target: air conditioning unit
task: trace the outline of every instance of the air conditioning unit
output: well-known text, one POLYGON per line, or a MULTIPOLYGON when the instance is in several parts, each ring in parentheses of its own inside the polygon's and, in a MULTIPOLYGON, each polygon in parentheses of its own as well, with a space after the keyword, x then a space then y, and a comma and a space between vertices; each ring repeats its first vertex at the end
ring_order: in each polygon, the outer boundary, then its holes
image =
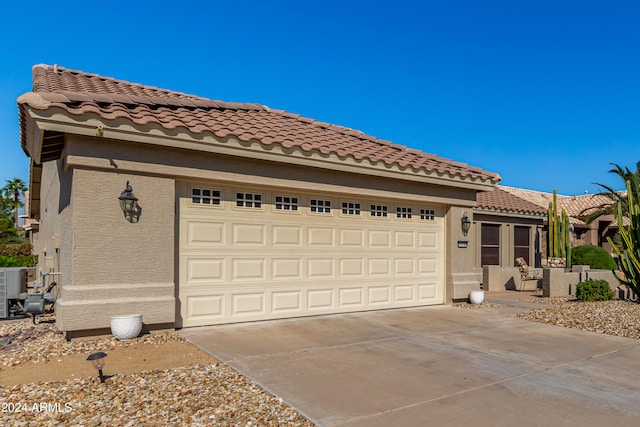
POLYGON ((27 267, 18 267, 16 268, 0 268, 0 318, 6 318, 15 314, 15 310, 17 307, 17 303, 23 293, 27 292, 27 267))

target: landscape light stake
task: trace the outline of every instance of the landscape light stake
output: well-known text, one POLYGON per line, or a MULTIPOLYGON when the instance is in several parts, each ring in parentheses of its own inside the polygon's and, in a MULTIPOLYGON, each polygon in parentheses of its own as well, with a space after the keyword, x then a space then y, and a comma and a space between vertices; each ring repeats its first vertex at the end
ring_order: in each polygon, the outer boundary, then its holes
POLYGON ((92 366, 97 370, 98 370, 99 376, 101 383, 105 383, 105 378, 103 374, 102 370, 105 364, 104 358, 108 355, 103 352, 97 352, 88 356, 86 360, 91 362, 92 366))

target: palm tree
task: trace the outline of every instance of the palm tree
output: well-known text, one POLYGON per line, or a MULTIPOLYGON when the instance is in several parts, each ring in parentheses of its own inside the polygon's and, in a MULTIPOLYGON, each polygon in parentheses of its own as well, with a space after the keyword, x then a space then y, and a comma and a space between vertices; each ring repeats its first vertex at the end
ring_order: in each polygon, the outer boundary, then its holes
MULTIPOLYGON (((579 216, 586 215, 585 221, 587 225, 603 215, 616 215, 619 204, 625 218, 629 211, 629 205, 626 191, 615 191, 612 187, 599 183, 594 183, 602 188, 605 191, 595 194, 604 196, 610 200, 595 207, 590 207, 583 210, 579 216)), ((632 187, 635 187, 638 177, 640 177, 640 161, 637 161, 635 170, 631 170, 627 167, 622 167, 613 163, 609 163, 614 167, 608 171, 614 173, 621 178, 623 183, 631 182, 632 187)), ((632 191, 637 191, 639 188, 632 188, 632 191)))
POLYGON ((18 230, 18 209, 22 204, 19 198, 21 193, 24 193, 27 189, 25 183, 19 178, 15 178, 11 180, 6 180, 6 185, 2 189, 5 198, 9 199, 13 196, 13 200, 11 200, 12 207, 15 213, 14 222, 15 220, 15 229, 18 230))

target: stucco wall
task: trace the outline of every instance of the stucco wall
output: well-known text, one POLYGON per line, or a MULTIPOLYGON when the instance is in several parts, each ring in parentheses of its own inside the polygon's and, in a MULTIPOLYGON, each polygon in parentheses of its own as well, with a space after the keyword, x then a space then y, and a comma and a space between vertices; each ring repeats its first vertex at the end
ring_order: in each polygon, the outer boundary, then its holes
POLYGON ((481 285, 482 273, 476 266, 475 261, 477 254, 478 247, 476 243, 478 234, 475 225, 471 223, 471 228, 466 236, 462 233, 461 220, 465 212, 471 221, 472 219, 472 210, 468 208, 452 206, 448 211, 446 221, 447 232, 445 235, 447 240, 446 244, 447 248, 446 258, 447 270, 447 284, 446 298, 450 301, 455 300, 466 299, 471 290, 479 290, 481 285))
MULTIPOLYGON (((69 254, 70 264, 71 277, 64 281, 57 307, 57 324, 62 331, 105 328, 109 326, 109 318, 114 315, 142 313, 144 324, 158 324, 173 323, 175 310, 174 285, 174 235, 175 187, 174 180, 170 178, 81 169, 74 169, 71 190, 72 208, 71 239, 64 238, 64 255, 69 254), (142 209, 138 223, 127 222, 120 208, 118 198, 128 179, 142 209)), ((71 235, 69 230, 65 235, 71 235)))
MULTIPOLYGON (((38 234, 38 238, 34 240, 34 251, 38 256, 38 273, 63 272, 62 277, 56 277, 56 281, 60 284, 70 282, 72 276, 71 269, 72 225, 71 227, 72 215, 71 200, 70 196, 72 173, 63 169, 61 160, 44 163, 42 171, 41 204, 40 221, 41 225, 38 234)), ((41 281, 40 273, 36 280, 41 281)))

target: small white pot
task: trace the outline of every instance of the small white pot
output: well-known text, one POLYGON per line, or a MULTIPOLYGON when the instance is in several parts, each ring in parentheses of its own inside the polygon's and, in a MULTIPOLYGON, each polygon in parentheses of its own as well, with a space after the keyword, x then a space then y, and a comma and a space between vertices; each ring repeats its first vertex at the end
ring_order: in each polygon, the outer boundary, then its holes
POLYGON ((469 295, 469 299, 472 305, 473 304, 482 304, 484 300, 484 291, 482 290, 479 290, 475 291, 471 291, 469 295))
POLYGON ((120 341, 128 340, 137 337, 140 333, 142 329, 142 314, 130 314, 132 315, 115 316, 111 317, 110 319, 111 333, 120 341))

